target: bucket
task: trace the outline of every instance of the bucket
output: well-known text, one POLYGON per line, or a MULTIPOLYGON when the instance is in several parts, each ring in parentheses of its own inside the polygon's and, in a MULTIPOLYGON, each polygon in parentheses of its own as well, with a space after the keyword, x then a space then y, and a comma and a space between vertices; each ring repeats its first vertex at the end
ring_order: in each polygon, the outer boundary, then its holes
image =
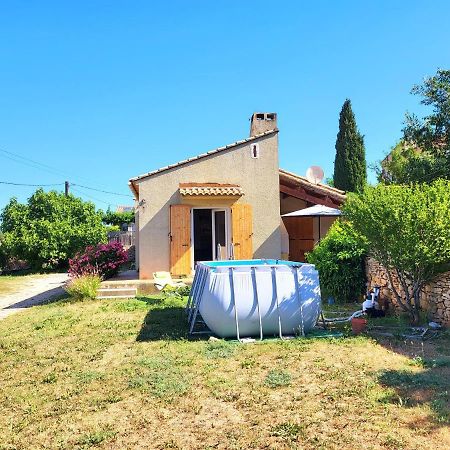
POLYGON ((359 334, 365 331, 367 324, 367 320, 364 318, 352 318, 351 321, 352 330, 354 334, 359 334))

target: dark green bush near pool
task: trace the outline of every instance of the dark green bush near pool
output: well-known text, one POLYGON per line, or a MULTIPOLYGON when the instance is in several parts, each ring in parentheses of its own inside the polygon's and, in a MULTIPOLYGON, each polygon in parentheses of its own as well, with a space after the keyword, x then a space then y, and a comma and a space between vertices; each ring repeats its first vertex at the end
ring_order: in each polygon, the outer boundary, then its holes
POLYGON ((340 220, 336 220, 333 224, 328 233, 307 257, 308 262, 314 264, 319 272, 322 297, 324 300, 330 297, 334 298, 336 302, 341 303, 359 301, 365 290, 365 283, 366 279, 365 274, 364 260, 366 253, 366 246, 363 238, 356 233, 350 223, 340 220))

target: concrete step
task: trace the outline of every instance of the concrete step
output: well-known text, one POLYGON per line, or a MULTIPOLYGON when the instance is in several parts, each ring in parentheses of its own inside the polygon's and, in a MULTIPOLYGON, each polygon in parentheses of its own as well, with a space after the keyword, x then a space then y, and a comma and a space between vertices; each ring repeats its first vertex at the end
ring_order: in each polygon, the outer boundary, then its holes
POLYGON ((98 289, 98 292, 112 291, 117 292, 131 291, 136 292, 137 290, 137 288, 129 287, 131 288, 120 288, 110 287, 108 288, 102 288, 98 289))
POLYGON ((118 287, 109 287, 103 288, 98 289, 98 293, 97 298, 100 299, 123 298, 129 298, 136 297, 137 293, 137 288, 133 287, 128 288, 118 287))

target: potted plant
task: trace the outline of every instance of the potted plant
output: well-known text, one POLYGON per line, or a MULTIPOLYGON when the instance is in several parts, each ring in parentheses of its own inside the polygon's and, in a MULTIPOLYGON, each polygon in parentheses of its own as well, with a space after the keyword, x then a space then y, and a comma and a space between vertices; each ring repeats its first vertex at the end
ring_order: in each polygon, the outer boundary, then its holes
POLYGON ((366 330, 367 324, 367 319, 363 317, 355 317, 351 319, 351 322, 352 330, 354 334, 359 334, 366 330))

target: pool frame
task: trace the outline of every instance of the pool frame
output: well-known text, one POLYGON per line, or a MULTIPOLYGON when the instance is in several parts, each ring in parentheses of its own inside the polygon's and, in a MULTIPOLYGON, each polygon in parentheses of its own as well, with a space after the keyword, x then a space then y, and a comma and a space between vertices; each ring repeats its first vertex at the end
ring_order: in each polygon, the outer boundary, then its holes
MULTIPOLYGON (((199 262, 196 268, 191 290, 186 307, 186 311, 188 318, 189 330, 189 334, 211 334, 211 331, 194 331, 195 326, 198 318, 200 304, 209 273, 213 272, 230 272, 231 287, 236 327, 236 336, 238 341, 243 342, 240 337, 239 328, 238 312, 235 299, 234 286, 234 272, 244 267, 248 270, 249 267, 253 278, 255 275, 255 270, 259 267, 269 267, 273 275, 277 267, 283 265, 291 268, 294 277, 295 295, 300 307, 301 324, 300 329, 303 336, 305 336, 303 316, 303 309, 304 303, 300 298, 298 274, 298 267, 313 265, 298 262, 272 259, 259 259, 255 260, 231 260, 199 262)), ((278 315, 278 332, 280 339, 287 339, 283 335, 281 317, 279 305, 278 295, 276 298, 276 304, 278 315)), ((260 340, 263 340, 262 316, 261 318, 259 299, 256 290, 255 293, 259 320, 260 340)), ((276 276, 274 276, 275 288, 276 290, 276 276)))

